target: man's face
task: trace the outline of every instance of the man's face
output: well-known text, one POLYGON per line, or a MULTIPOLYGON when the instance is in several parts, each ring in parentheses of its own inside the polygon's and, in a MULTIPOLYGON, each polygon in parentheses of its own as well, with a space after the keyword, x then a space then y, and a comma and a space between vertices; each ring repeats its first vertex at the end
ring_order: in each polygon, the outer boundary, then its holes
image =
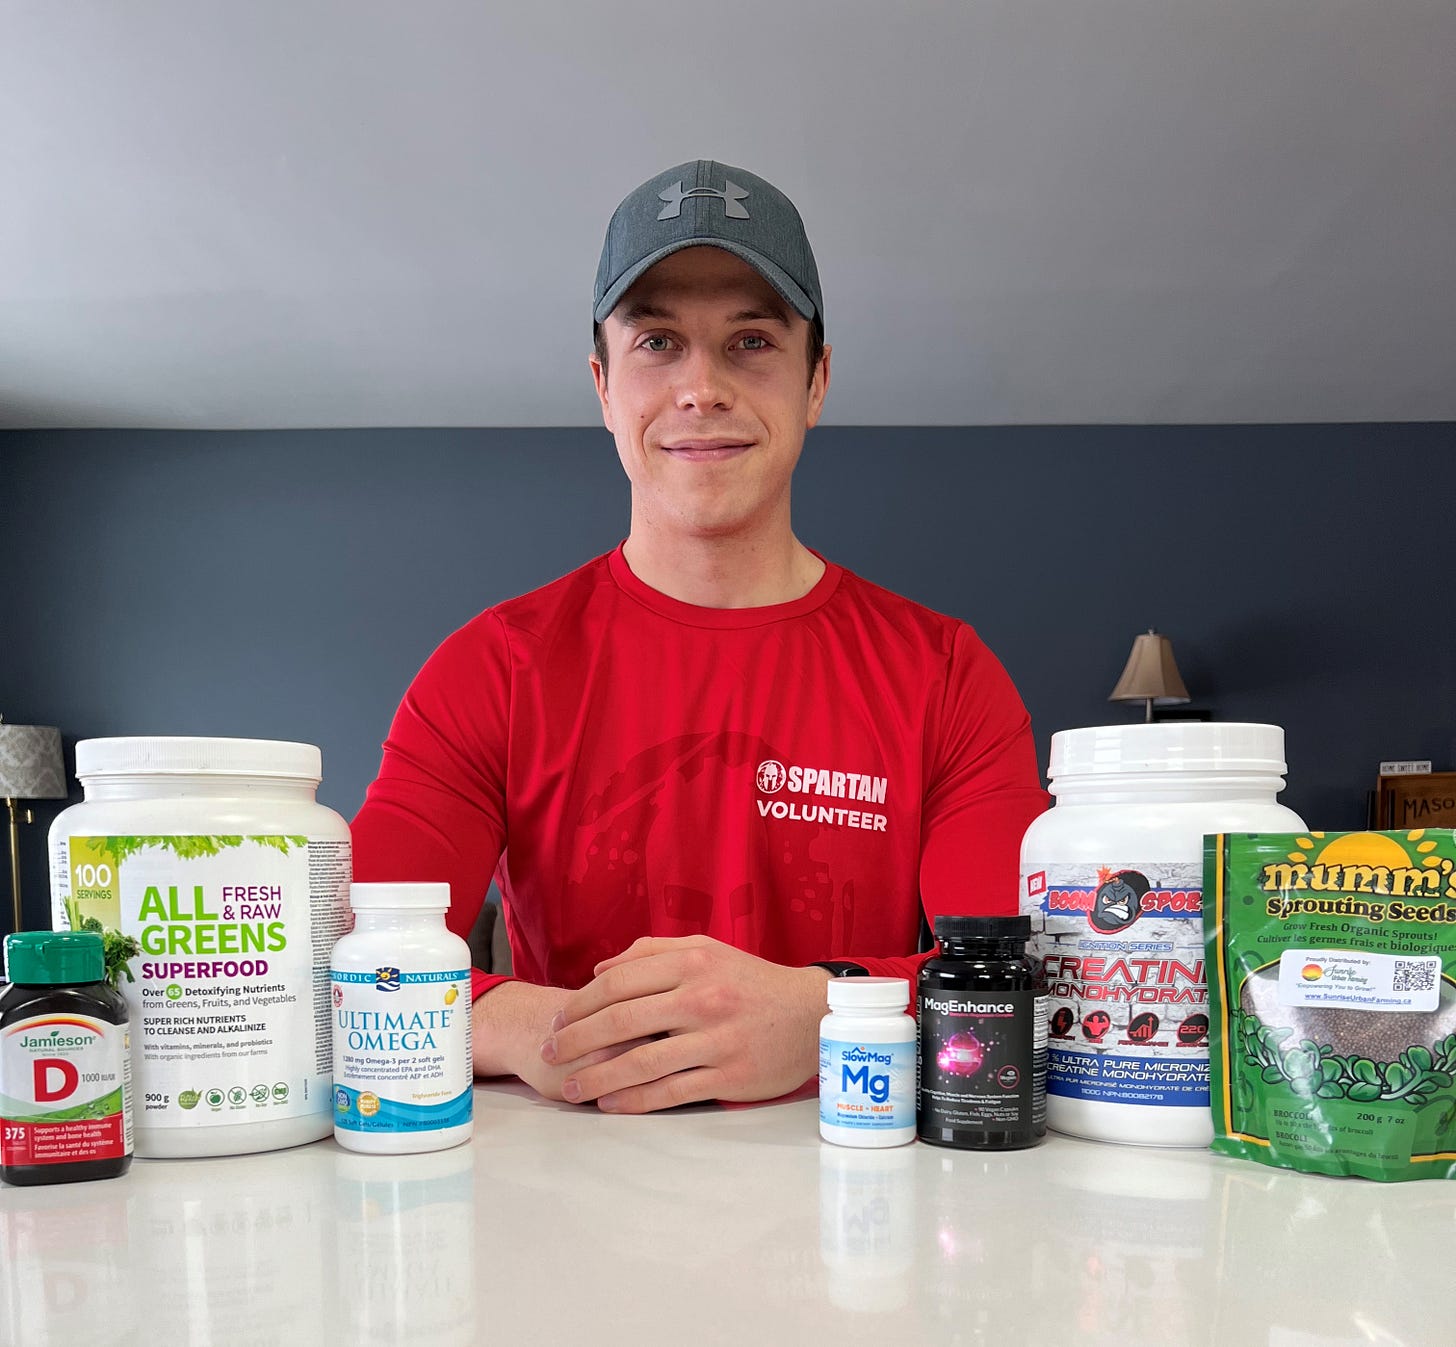
POLYGON ((699 245, 668 256, 641 277, 602 324, 609 356, 606 371, 594 355, 591 363, 606 426, 611 431, 633 491, 633 526, 684 537, 725 537, 788 520, 790 480, 807 430, 817 422, 830 375, 828 349, 810 376, 806 361, 808 325, 751 266, 721 248, 699 245))

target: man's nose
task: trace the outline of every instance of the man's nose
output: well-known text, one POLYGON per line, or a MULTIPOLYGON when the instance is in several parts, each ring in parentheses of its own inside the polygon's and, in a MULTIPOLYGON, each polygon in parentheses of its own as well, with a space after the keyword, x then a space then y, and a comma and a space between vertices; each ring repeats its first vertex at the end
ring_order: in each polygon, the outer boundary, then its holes
POLYGON ((717 353, 700 347, 691 351, 679 366, 680 378, 677 391, 677 404, 680 409, 694 409, 700 411, 727 410, 733 405, 733 390, 731 374, 717 353))

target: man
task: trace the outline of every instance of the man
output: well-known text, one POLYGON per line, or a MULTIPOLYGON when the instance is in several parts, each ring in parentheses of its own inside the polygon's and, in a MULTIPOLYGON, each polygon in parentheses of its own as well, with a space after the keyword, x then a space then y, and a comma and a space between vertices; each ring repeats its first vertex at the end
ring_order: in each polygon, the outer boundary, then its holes
POLYGON ((519 1076, 546 1096, 640 1113, 700 1099, 765 1099, 793 1090, 814 1074, 828 977, 865 972, 913 977, 922 902, 926 913, 1015 910, 1018 842, 1043 805, 1027 714, 1004 671, 967 626, 870 585, 804 547, 790 527, 791 478, 807 432, 818 420, 831 375, 817 268, 796 208, 769 183, 741 170, 701 160, 666 171, 627 196, 611 219, 596 279, 592 371, 603 416, 631 486, 631 532, 618 550, 537 591, 484 612, 436 650, 402 702, 353 836, 358 878, 449 880, 454 930, 471 929, 496 861, 517 980, 477 976, 473 1024, 477 1074, 519 1076))

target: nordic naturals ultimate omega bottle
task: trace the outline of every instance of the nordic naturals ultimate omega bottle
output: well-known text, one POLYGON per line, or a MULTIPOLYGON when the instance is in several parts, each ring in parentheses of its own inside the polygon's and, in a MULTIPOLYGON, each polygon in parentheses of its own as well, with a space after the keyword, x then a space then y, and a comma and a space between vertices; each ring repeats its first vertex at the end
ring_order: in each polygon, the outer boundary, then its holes
POLYGON ((970 1149, 1014 1149, 1036 1145, 1046 1132, 1046 994, 1039 967, 1024 952, 1031 925, 1026 916, 939 916, 935 918, 936 953, 922 966, 918 980, 919 1036, 917 1124, 919 1139, 936 1144, 970 1149))
POLYGON ((9 987, 0 996, 0 1179, 15 1186, 103 1179, 124 1174, 131 1164, 133 1148, 129 1014, 126 1000, 106 982, 103 937, 93 932, 34 932, 10 934, 4 942, 9 987))
POLYGON ((391 1154, 440 1150, 468 1141, 472 1133, 473 1087, 470 950, 466 942, 448 930, 444 920, 451 900, 448 883, 358 883, 351 885, 350 900, 355 916, 354 930, 335 944, 331 959, 335 1138, 349 1150, 391 1154))

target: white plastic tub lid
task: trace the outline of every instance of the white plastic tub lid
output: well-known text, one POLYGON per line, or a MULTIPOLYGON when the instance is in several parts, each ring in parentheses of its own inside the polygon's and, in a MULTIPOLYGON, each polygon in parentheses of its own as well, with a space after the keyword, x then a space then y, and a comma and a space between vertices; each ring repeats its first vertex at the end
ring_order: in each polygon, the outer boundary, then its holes
POLYGON ((318 784, 322 778, 320 748, 302 743, 236 738, 145 736, 97 738, 78 741, 76 748, 76 776, 82 780, 113 776, 159 775, 199 775, 254 776, 306 780, 318 784))
POLYGON ((1189 721, 1088 727, 1057 732, 1051 738, 1049 774, 1054 778, 1171 772, 1180 773, 1229 773, 1284 776, 1284 729, 1275 725, 1189 721))

